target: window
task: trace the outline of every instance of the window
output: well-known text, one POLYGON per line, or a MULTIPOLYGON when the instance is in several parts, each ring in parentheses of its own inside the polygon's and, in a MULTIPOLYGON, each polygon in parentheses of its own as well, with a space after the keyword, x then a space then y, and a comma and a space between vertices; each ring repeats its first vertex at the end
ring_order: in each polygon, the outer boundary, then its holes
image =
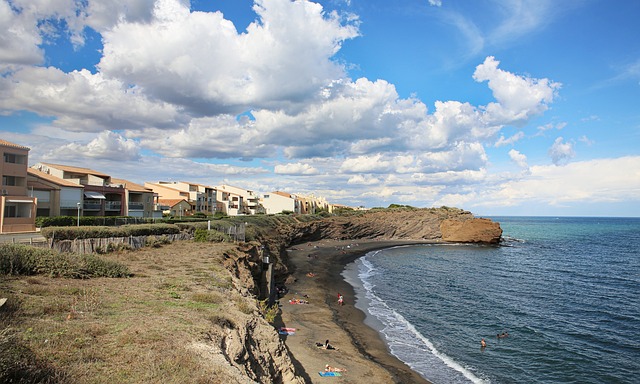
POLYGON ((16 177, 14 176, 3 176, 2 185, 7 186, 16 186, 16 177))
POLYGON ((26 156, 17 154, 9 153, 4 153, 4 162, 6 163, 21 164, 25 164, 26 162, 26 156))
POLYGON ((267 194, 263 196, 264 199, 268 199, 269 197, 269 195, 267 194))
POLYGON ((17 217, 17 207, 14 205, 6 205, 5 208, 4 213, 4 217, 17 217))

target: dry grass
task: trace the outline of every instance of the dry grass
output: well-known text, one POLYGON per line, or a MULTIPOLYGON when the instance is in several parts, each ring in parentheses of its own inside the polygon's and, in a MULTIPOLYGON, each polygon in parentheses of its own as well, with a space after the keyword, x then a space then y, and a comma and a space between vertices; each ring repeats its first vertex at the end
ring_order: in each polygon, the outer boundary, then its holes
POLYGON ((240 297, 232 288, 231 277, 221 264, 222 254, 234 245, 229 244, 199 243, 185 241, 159 247, 102 256, 125 264, 134 275, 129 279, 100 278, 81 280, 41 276, 19 277, 2 276, 0 280, 0 295, 9 299, 0 309, 0 381, 94 383, 188 383, 237 382, 222 364, 207 361, 189 349, 189 345, 201 340, 212 327, 235 328, 234 313, 252 313, 250 299, 240 297))

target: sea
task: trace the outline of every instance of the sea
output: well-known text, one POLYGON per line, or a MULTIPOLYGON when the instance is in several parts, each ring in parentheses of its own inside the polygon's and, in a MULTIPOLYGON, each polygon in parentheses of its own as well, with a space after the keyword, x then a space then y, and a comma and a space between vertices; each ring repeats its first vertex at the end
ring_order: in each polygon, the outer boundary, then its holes
POLYGON ((566 217, 488 217, 500 223, 503 230, 503 242, 498 246, 476 245, 422 245, 397 247, 371 252, 346 267, 343 276, 356 290, 356 306, 367 314, 366 324, 380 331, 391 353, 432 383, 640 383, 640 218, 566 217), (482 338, 487 347, 481 348, 482 338), (507 337, 496 337, 507 332, 507 337))

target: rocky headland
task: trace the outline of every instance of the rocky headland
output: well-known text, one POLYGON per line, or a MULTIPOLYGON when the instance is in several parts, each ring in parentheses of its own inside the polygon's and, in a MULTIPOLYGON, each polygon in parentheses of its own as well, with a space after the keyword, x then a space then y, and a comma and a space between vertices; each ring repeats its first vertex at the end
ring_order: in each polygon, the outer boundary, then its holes
POLYGON ((386 209, 313 219, 291 218, 282 221, 272 220, 270 229, 258 231, 253 241, 237 244, 178 241, 159 247, 104 255, 128 266, 134 274, 130 279, 99 279, 79 280, 48 277, 49 276, 0 278, 0 291, 7 293, 8 300, 0 311, 0 381, 97 383, 119 381, 140 382, 275 383, 313 383, 323 379, 316 374, 328 360, 339 356, 341 362, 350 364, 349 374, 342 377, 340 382, 426 382, 388 353, 376 333, 362 323, 363 314, 351 305, 337 313, 332 292, 327 287, 349 293, 349 288, 339 275, 344 265, 369 250, 400 244, 432 242, 468 242, 498 245, 503 233, 498 223, 474 217, 470 212, 444 207, 436 209, 386 209), (311 293, 314 305, 281 307, 279 313, 269 321, 265 303, 273 298, 275 285, 292 287, 311 293), (324 355, 308 341, 328 330, 341 341, 340 355, 324 355), (278 334, 275 327, 306 322, 297 337, 285 338, 278 334), (341 253, 336 252, 334 246, 358 242, 360 246, 341 253), (315 279, 305 279, 308 268, 318 268, 315 279), (269 276, 263 261, 269 255, 269 276))

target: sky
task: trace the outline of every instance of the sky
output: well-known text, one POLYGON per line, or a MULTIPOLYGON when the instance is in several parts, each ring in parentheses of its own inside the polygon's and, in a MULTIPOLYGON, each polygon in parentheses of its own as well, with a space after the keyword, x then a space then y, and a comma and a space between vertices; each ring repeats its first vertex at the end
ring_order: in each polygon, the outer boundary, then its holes
POLYGON ((134 182, 185 181, 212 186, 227 184, 266 194, 277 190, 325 197, 331 203, 372 208, 400 204, 422 207, 454 206, 481 216, 640 216, 640 0, 342 0, 310 1, 270 0, 0 0, 0 97, 0 138, 30 148, 29 163, 45 162, 85 167, 134 182))

